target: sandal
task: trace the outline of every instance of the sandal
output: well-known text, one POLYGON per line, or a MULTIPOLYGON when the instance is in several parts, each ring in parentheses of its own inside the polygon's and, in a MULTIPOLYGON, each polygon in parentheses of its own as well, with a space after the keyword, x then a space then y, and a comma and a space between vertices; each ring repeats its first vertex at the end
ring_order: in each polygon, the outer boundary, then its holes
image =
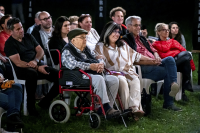
MULTIPOLYGON (((132 114, 134 114, 134 117, 137 117, 137 119, 138 119, 144 116, 145 112, 141 110, 139 110, 135 107, 130 107, 132 110, 132 114)), ((134 119, 135 119, 135 118, 134 118, 134 119)))

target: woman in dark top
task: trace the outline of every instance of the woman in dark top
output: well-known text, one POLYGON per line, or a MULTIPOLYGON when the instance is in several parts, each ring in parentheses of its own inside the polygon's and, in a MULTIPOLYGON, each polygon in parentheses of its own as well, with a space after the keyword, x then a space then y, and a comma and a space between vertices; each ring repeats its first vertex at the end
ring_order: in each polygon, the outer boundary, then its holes
POLYGON ((56 20, 55 24, 55 28, 52 34, 52 36, 49 41, 49 49, 59 49, 57 50, 62 51, 63 47, 68 43, 68 39, 67 35, 70 30, 70 24, 69 19, 65 16, 61 16, 56 20))

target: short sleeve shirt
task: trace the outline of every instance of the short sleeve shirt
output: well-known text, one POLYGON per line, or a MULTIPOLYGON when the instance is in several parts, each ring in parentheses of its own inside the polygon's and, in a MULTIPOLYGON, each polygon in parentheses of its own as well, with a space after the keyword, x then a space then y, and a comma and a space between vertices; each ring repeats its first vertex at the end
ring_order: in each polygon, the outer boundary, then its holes
POLYGON ((22 37, 22 41, 20 42, 15 39, 14 39, 11 35, 5 43, 5 46, 4 51, 7 57, 17 54, 19 54, 21 60, 27 62, 29 62, 35 59, 36 53, 35 49, 39 44, 34 37, 30 34, 29 33, 25 33, 23 39, 22 37))

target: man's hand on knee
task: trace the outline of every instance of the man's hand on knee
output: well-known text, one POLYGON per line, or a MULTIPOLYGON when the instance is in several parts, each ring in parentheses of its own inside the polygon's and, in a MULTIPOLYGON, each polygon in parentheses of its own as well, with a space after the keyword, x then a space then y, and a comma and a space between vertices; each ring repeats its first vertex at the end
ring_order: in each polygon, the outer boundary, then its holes
POLYGON ((47 65, 43 65, 38 67, 38 71, 44 74, 50 74, 46 72, 45 67, 49 67, 47 65))

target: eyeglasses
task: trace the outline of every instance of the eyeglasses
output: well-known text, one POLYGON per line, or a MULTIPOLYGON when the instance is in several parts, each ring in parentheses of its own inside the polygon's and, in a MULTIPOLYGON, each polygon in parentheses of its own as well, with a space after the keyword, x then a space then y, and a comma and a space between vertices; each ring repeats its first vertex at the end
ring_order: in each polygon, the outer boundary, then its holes
POLYGON ((161 31, 165 32, 169 32, 171 30, 167 29, 162 29, 161 31))
POLYGON ((141 27, 141 24, 134 24, 136 25, 129 24, 132 26, 137 27, 141 27))
POLYGON ((77 25, 79 24, 73 23, 70 24, 73 25, 77 25))
POLYGON ((86 39, 86 37, 80 36, 81 37, 76 37, 74 38, 79 38, 83 40, 84 39, 86 39))
POLYGON ((43 19, 39 19, 42 20, 47 21, 48 20, 53 17, 51 16, 48 17, 43 19))
POLYGON ((0 9, 1 12, 2 10, 2 12, 6 10, 2 9, 0 9))
POLYGON ((121 32, 119 31, 115 31, 117 30, 113 31, 113 33, 117 34, 117 32, 120 36, 121 32))

